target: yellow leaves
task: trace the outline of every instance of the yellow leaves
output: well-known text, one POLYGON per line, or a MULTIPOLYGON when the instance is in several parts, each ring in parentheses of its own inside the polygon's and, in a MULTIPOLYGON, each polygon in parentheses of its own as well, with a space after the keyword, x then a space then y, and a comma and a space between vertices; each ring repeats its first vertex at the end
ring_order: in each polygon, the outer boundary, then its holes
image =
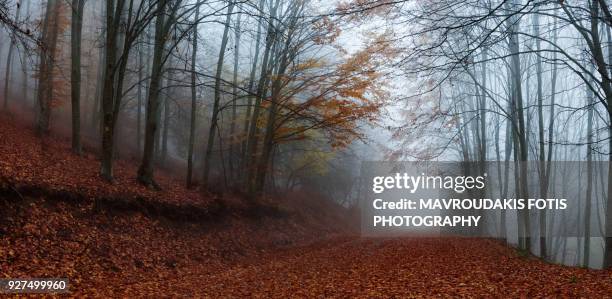
POLYGON ((313 174, 318 175, 323 175, 327 174, 328 170, 328 162, 335 157, 335 152, 324 152, 317 149, 312 149, 314 150, 308 151, 294 159, 294 167, 298 169, 303 169, 308 168, 313 174))

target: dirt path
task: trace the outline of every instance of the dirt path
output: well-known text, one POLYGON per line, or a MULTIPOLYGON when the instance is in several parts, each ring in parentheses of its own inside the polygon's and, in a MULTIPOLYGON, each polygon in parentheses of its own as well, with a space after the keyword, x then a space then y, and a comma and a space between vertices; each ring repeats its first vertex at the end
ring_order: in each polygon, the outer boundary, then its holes
POLYGON ((174 294, 183 296, 284 298, 291 297, 338 297, 342 298, 353 297, 373 298, 380 297, 428 297, 432 296, 453 297, 461 296, 474 297, 592 297, 600 298, 612 296, 612 272, 590 270, 547 264, 535 259, 518 256, 514 251, 490 240, 456 239, 422 239, 376 240, 344 239, 339 241, 282 251, 232 266, 224 270, 206 275, 191 273, 159 283, 135 285, 122 291, 130 293, 150 289, 152 294, 160 294, 155 288, 163 288, 162 294, 174 294))
POLYGON ((234 217, 216 227, 168 222, 149 218, 137 213, 123 213, 103 212, 92 214, 86 203, 80 204, 32 199, 15 202, 4 201, 0 226, 0 275, 11 278, 28 277, 68 277, 74 297, 140 297, 235 298, 240 297, 281 298, 324 298, 432 297, 561 297, 612 298, 612 271, 602 271, 548 264, 534 258, 522 257, 512 249, 493 240, 424 238, 412 239, 362 239, 355 237, 334 238, 314 244, 307 241, 315 229, 297 226, 288 219, 265 218, 257 221, 234 217), (300 234, 304 236, 304 242, 290 239, 300 234))

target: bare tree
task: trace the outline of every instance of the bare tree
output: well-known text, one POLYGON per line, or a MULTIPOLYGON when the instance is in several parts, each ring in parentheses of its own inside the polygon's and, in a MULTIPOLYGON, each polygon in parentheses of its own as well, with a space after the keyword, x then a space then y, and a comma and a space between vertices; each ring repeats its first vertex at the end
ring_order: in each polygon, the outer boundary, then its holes
POLYGON ((159 188, 153 177, 154 165, 154 149, 161 111, 160 95, 164 66, 171 52, 168 48, 168 36, 176 22, 177 14, 182 1, 178 0, 162 0, 157 2, 157 10, 155 26, 155 38, 153 54, 153 59, 149 89, 148 94, 145 131, 145 139, 141 164, 138 171, 138 180, 145 185, 151 186, 159 188))
POLYGON ((102 136, 101 176, 108 181, 113 181, 113 162, 115 153, 116 125, 122 105, 123 89, 130 53, 135 42, 151 21, 157 11, 155 4, 144 1, 137 3, 133 0, 113 0, 106 3, 106 32, 105 57, 104 86, 102 92, 102 111, 103 115, 102 136))
POLYGON ((190 123, 188 147, 187 162, 187 173, 186 184, 189 189, 193 184, 193 161, 195 138, 197 107, 197 78, 196 69, 198 45, 198 24, 200 9, 200 5, 199 1, 196 5, 196 9, 194 19, 194 23, 192 31, 191 68, 191 100, 190 123))
POLYGON ((72 128, 72 151, 77 154, 81 154, 81 138, 80 125, 81 119, 80 112, 81 74, 81 45, 83 21, 83 16, 85 0, 72 0, 72 14, 71 37, 71 76, 72 128))
POLYGON ((214 98, 211 122, 209 129, 206 150, 204 156, 204 161, 202 183, 205 188, 207 186, 209 177, 211 160, 212 154, 213 154, 214 142, 216 136, 216 132, 218 128, 218 119, 220 110, 221 90, 221 78, 226 49, 228 41, 231 17, 235 5, 235 1, 231 0, 228 6, 226 19, 224 23, 225 25, 218 57, 215 77, 214 98))

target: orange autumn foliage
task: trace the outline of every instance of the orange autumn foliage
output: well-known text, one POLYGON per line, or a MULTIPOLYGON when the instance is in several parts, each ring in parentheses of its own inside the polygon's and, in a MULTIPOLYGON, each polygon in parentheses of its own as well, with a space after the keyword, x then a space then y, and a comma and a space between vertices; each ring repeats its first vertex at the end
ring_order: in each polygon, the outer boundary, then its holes
POLYGON ((392 44, 383 34, 373 39, 361 50, 344 58, 340 63, 332 63, 321 60, 309 59, 293 66, 283 78, 283 89, 280 101, 280 115, 274 138, 277 143, 306 139, 308 130, 319 130, 327 135, 332 147, 337 148, 346 146, 356 139, 363 137, 359 128, 360 122, 375 123, 385 100, 389 97, 386 89, 388 85, 383 76, 381 66, 391 57, 396 54, 392 44))

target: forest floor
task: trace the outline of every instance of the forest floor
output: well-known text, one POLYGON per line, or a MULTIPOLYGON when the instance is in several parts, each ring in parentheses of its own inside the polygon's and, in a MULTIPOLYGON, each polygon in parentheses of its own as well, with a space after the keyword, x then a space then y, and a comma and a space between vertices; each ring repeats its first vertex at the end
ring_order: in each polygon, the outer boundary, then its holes
POLYGON ((342 297, 535 297, 612 297, 612 271, 593 270, 550 264, 518 252, 494 240, 458 238, 372 239, 358 238, 345 224, 348 220, 340 208, 313 196, 302 194, 254 205, 233 197, 222 197, 185 189, 179 181, 158 175, 163 191, 155 192, 139 186, 134 179, 135 167, 127 161, 118 161, 116 169, 117 179, 113 184, 102 183, 97 174, 99 163, 91 152, 80 157, 70 154, 68 142, 54 138, 40 140, 27 128, 15 126, 0 117, 0 278, 69 277, 72 296, 113 297, 137 296, 222 297, 342 297))

